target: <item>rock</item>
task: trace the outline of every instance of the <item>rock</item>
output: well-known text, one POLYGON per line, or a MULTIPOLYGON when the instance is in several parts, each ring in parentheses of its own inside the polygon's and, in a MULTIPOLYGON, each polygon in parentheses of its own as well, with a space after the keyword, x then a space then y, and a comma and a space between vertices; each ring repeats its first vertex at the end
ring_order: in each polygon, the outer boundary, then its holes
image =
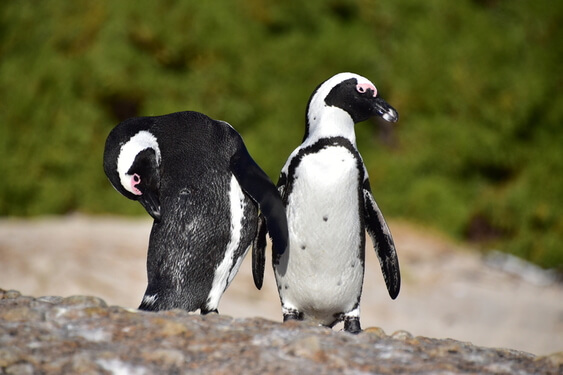
POLYGON ((411 333, 403 330, 400 330, 395 332, 390 336, 395 339, 402 340, 412 339, 413 337, 411 333))
POLYGON ((68 298, 52 297, 35 298, 23 296, 19 292, 0 290, 0 374, 168 374, 272 374, 319 373, 438 374, 477 373, 484 374, 561 374, 563 369, 562 353, 541 357, 515 350, 486 348, 450 339, 444 340, 413 336, 404 330, 388 336, 380 329, 374 327, 355 335, 297 322, 280 323, 258 318, 235 319, 227 316, 213 314, 202 316, 177 310, 155 313, 130 310, 115 306, 107 306, 103 300, 93 297, 77 296, 68 298))
POLYGON ((363 330, 364 333, 368 333, 375 336, 379 338, 383 338, 387 336, 386 335, 383 329, 379 327, 369 327, 363 330))

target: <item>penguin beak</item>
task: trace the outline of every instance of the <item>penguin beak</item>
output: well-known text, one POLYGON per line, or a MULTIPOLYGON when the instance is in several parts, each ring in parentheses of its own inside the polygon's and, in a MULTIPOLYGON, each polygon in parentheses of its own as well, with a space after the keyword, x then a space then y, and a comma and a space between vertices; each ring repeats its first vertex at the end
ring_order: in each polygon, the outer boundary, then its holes
POLYGON ((388 122, 397 122, 399 117, 398 112, 384 100, 378 96, 374 98, 373 105, 373 110, 375 114, 381 117, 388 122))
POLYGON ((160 221, 161 216, 160 209, 160 203, 158 197, 152 192, 150 191, 138 197, 138 200, 146 210, 156 221, 160 221))

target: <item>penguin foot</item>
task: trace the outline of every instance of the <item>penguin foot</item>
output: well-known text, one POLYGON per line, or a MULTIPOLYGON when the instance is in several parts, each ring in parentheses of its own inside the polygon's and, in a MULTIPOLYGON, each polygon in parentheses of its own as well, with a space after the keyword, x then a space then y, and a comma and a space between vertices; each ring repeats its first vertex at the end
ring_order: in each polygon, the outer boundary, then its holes
POLYGON ((360 324, 359 318, 357 317, 345 317, 344 320, 344 329, 345 331, 353 334, 357 334, 361 332, 362 330, 360 324))
POLYGON ((206 310, 208 309, 202 308, 200 310, 201 315, 206 315, 212 313, 218 314, 218 309, 206 310))
POLYGON ((295 320, 302 321, 304 318, 303 313, 293 309, 283 313, 283 321, 285 322, 291 320, 295 320))

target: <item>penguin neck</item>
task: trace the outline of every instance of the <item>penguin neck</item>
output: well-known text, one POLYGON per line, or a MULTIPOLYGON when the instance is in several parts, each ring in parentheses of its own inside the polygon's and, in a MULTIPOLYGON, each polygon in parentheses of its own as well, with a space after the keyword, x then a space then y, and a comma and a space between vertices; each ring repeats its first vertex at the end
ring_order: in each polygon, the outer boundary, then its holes
POLYGON ((346 112, 339 108, 331 107, 326 107, 322 112, 308 117, 308 122, 307 131, 304 138, 304 143, 310 144, 314 143, 320 139, 335 137, 343 137, 347 139, 356 147, 355 125, 350 115, 346 112))

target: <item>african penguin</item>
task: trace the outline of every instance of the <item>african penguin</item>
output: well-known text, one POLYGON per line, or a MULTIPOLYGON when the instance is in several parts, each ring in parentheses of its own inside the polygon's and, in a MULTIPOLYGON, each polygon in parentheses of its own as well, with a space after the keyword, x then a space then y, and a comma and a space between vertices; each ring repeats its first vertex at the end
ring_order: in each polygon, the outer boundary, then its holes
MULTIPOLYGON (((307 106, 305 135, 301 145, 292 152, 281 172, 278 187, 286 209, 289 228, 289 248, 282 254, 274 254, 273 266, 281 302, 284 321, 289 319, 306 320, 329 327, 343 321, 345 331, 356 333, 361 331, 359 309, 364 275, 365 243, 365 230, 371 236, 381 267, 388 291, 393 300, 397 297, 400 287, 399 263, 391 233, 372 195, 367 172, 356 146, 354 124, 379 115, 388 122, 398 121, 398 113, 380 97, 375 86, 364 77, 350 73, 340 73, 325 81, 313 93, 307 106)), ((261 224, 253 253, 253 275, 257 287, 262 287, 266 228, 261 224)))
POLYGON ((281 254, 288 244, 288 233, 285 209, 275 185, 250 156, 239 133, 226 122, 218 121, 198 112, 186 111, 159 116, 131 118, 120 123, 111 132, 106 141, 104 155, 104 170, 115 189, 128 198, 139 201, 154 219, 149 241, 147 263, 148 285, 139 309, 155 311, 177 308, 193 311, 199 310, 203 314, 217 311, 220 298, 235 276, 257 232, 258 210, 264 216, 276 252, 281 254))

